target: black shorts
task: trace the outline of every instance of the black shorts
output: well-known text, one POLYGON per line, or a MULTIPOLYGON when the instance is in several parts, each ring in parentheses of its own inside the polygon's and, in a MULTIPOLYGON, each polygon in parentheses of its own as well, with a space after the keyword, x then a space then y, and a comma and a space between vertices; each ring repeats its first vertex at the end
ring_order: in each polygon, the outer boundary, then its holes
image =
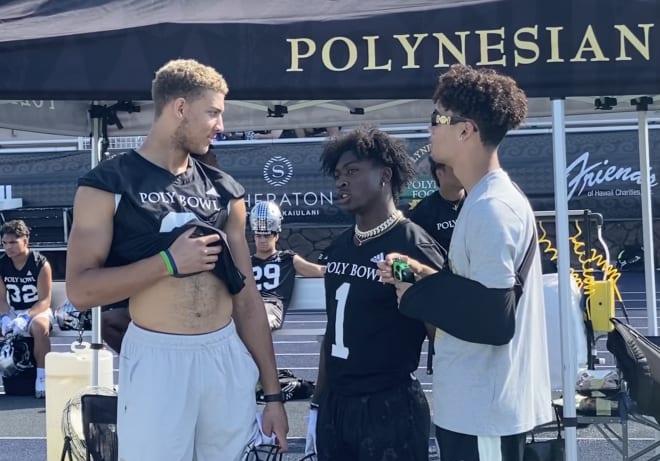
POLYGON ((429 406, 420 384, 417 380, 412 380, 402 385, 373 394, 358 396, 341 396, 327 389, 321 397, 317 423, 317 451, 318 461, 379 461, 384 459, 406 461, 428 461, 430 418, 429 406))

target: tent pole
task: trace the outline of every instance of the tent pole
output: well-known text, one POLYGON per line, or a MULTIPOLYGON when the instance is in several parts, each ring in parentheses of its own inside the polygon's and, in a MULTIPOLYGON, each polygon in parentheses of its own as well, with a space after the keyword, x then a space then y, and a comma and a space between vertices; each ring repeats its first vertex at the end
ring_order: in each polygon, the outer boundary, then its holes
POLYGON ((570 318, 568 314, 571 303, 570 278, 570 258, 568 220, 568 201, 567 194, 566 161, 565 104, 564 99, 552 99, 552 127, 554 166, 556 225, 556 241, 558 253, 559 309, 561 344, 563 405, 563 420, 565 431, 565 461, 577 461, 577 423, 575 401, 575 386, 577 374, 577 366, 575 353, 570 350, 569 325, 570 318))
MULTIPOLYGON (((99 364, 100 359, 99 354, 99 345, 102 345, 101 332, 101 310, 99 306, 92 309, 92 361, 91 380, 90 384, 93 386, 98 386, 100 377, 99 374, 100 369, 99 364)), ((98 165, 101 156, 100 147, 101 135, 100 137, 102 118, 92 118, 91 162, 91 169, 98 165)))
POLYGON ((645 285, 647 310, 648 336, 657 336, 658 332, 656 305, 656 299, 653 234, 653 216, 651 202, 649 144, 648 118, 647 104, 641 102, 637 104, 638 124, 639 156, 641 177, 640 177, 643 235, 645 285))

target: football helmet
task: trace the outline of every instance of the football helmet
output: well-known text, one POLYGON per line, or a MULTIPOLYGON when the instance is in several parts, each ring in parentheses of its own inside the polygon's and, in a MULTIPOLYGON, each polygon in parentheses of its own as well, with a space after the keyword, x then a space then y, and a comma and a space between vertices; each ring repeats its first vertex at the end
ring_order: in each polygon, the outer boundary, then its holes
POLYGON ((280 233, 282 229, 282 214, 280 209, 273 201, 259 201, 252 209, 250 213, 250 224, 252 232, 256 234, 263 234, 280 233))
POLYGON ((265 444, 251 447, 245 455, 242 461, 282 461, 283 457, 283 454, 278 452, 279 448, 277 445, 265 444))
POLYGON ((301 461, 318 461, 318 459, 316 453, 311 453, 298 460, 301 461))
POLYGON ((67 300, 56 310, 55 317, 61 330, 80 330, 81 328, 84 330, 91 330, 91 311, 80 312, 71 304, 69 300, 67 300))
POLYGON ((0 349, 0 369, 2 372, 3 376, 11 376, 16 373, 16 369, 13 354, 14 356, 13 343, 12 338, 5 338, 0 349))
POLYGON ((10 377, 20 373, 26 369, 34 367, 31 360, 31 353, 30 348, 27 342, 19 339, 16 339, 12 336, 7 336, 0 344, 0 371, 4 377, 10 377))

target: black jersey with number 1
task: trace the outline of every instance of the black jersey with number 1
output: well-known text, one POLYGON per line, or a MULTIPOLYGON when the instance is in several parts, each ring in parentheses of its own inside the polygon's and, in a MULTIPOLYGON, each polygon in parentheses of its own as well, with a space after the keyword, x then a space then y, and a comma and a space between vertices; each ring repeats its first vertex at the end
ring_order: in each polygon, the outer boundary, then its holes
POLYGON ((293 261, 295 253, 289 250, 282 250, 265 259, 258 258, 256 255, 252 255, 252 265, 253 273, 257 287, 262 296, 271 296, 282 300, 285 312, 292 297, 295 278, 295 269, 293 261))
POLYGON ((20 270, 15 267, 11 258, 4 256, 0 259, 0 275, 5 286, 7 294, 7 300, 10 306, 16 310, 22 310, 29 309, 39 300, 38 293, 38 277, 41 270, 47 261, 45 257, 38 252, 30 250, 25 264, 20 270))
POLYGON ((326 264, 325 287, 327 322, 324 351, 327 383, 334 391, 348 395, 366 394, 386 389, 404 382, 418 367, 421 349, 426 333, 423 322, 405 316, 399 312, 396 291, 393 285, 382 283, 376 263, 392 252, 402 253, 433 267, 440 268, 444 265, 444 252, 438 245, 422 228, 408 220, 404 220, 389 231, 358 246, 354 242, 352 229, 340 235, 328 248, 321 257, 321 261, 326 264))

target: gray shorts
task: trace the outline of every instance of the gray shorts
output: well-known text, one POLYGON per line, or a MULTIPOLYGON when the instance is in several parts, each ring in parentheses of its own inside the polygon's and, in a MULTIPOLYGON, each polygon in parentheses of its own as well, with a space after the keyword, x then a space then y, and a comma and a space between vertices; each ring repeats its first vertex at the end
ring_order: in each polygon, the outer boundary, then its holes
POLYGON ((131 322, 124 338, 120 358, 118 404, 118 425, 119 461, 191 461, 240 460, 246 447, 255 437, 258 430, 255 419, 256 409, 255 388, 258 378, 258 370, 250 354, 238 335, 233 321, 219 331, 201 335, 180 335, 159 333, 143 329, 131 322))

